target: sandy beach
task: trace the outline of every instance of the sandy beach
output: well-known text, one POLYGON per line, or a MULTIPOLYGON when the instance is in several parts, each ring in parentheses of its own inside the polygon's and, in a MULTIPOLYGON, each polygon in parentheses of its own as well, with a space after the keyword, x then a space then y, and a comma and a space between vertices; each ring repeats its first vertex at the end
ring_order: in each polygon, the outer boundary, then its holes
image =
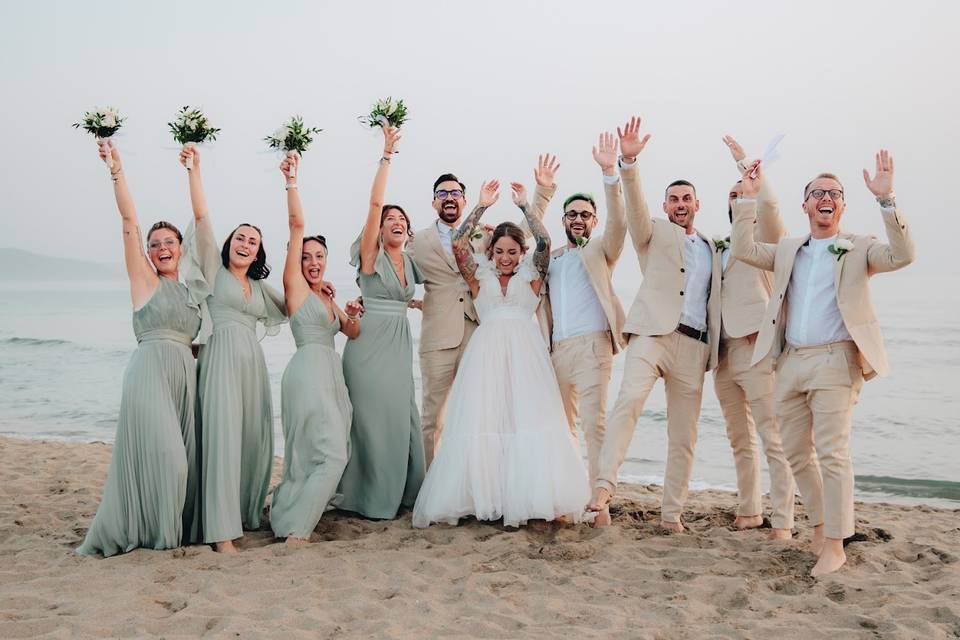
POLYGON ((733 531, 733 494, 712 491, 692 493, 686 514, 687 534, 670 534, 657 527, 659 487, 629 486, 613 502, 614 526, 601 530, 540 524, 519 531, 473 521, 461 526, 412 530, 409 512, 394 522, 373 522, 332 513, 324 517, 308 547, 292 548, 276 543, 269 530, 247 533, 236 556, 219 556, 204 545, 169 551, 139 550, 107 560, 73 555, 95 513, 110 457, 110 445, 0 439, 0 638, 147 637, 371 637, 402 638, 455 637, 776 638, 960 638, 960 510, 857 503, 857 538, 847 546, 848 567, 819 581, 806 577, 815 560, 805 549, 810 535, 801 506, 798 518, 799 535, 786 544, 766 543, 764 531, 733 531))

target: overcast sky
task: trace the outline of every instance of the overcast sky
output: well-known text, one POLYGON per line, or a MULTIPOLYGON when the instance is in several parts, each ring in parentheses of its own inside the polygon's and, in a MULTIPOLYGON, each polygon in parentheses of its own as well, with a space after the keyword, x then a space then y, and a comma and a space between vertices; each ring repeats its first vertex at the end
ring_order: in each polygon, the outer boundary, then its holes
MULTIPOLYGON (((560 155, 559 190, 547 226, 561 242, 560 203, 564 194, 581 190, 602 194, 600 174, 589 153, 597 135, 638 113, 653 138, 641 159, 647 197, 658 211, 666 183, 681 176, 695 182, 702 202, 696 226, 709 235, 727 232, 725 196, 737 173, 720 136, 730 132, 755 155, 775 133, 786 133, 780 160, 769 168, 791 234, 803 233, 802 185, 819 171, 835 171, 845 184, 848 206, 843 225, 849 231, 883 233, 880 215, 859 174, 882 145, 895 154, 898 203, 912 224, 919 250, 913 274, 956 274, 949 242, 960 230, 957 186, 960 98, 959 4, 947 2, 532 2, 217 2, 4 2, 0 7, 1 121, 6 152, 0 158, 0 245, 102 261, 120 261, 120 226, 107 174, 90 137, 68 126, 94 105, 116 105, 128 119, 118 141, 143 226, 164 218, 185 226, 190 217, 186 179, 165 124, 183 104, 202 106, 222 132, 220 140, 202 151, 209 202, 219 236, 243 220, 262 226, 270 262, 280 267, 287 235, 285 197, 275 155, 266 152, 262 138, 294 112, 324 130, 302 162, 300 181, 309 231, 331 239, 331 278, 349 279, 346 250, 361 226, 382 140, 355 120, 380 96, 403 97, 412 112, 391 176, 388 200, 403 205, 419 229, 436 219, 430 206, 432 181, 441 172, 454 171, 467 183, 470 207, 483 178, 522 179, 533 189, 532 168, 539 151, 560 155)), ((484 220, 491 222, 518 218, 506 191, 484 220)), ((616 273, 620 285, 637 280, 636 261, 628 249, 616 273)))

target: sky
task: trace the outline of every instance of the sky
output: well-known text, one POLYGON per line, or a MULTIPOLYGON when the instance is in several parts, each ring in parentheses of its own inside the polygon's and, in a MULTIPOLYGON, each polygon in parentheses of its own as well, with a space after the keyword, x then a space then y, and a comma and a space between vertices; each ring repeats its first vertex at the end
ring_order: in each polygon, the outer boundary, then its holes
MULTIPOLYGON (((778 161, 767 168, 791 236, 808 228, 801 207, 803 185, 821 170, 838 173, 846 189, 845 231, 884 235, 880 214, 860 175, 881 146, 892 150, 896 165, 895 187, 902 213, 910 221, 919 251, 909 279, 957 274, 948 239, 960 233, 957 187, 960 99, 959 4, 944 2, 631 2, 515 1, 383 3, 305 2, 58 2, 0 3, 0 126, 7 153, 0 155, 0 244, 51 255, 109 262, 121 261, 120 225, 107 172, 91 137, 69 126, 94 105, 115 105, 128 120, 116 139, 143 227, 163 218, 186 227, 190 214, 186 177, 166 125, 181 105, 201 106, 222 132, 218 141, 200 151, 213 223, 221 238, 240 221, 261 226, 270 263, 280 267, 287 237, 285 195, 276 157, 261 140, 293 113, 324 129, 302 161, 299 179, 309 233, 322 233, 330 239, 330 279, 351 280, 346 249, 360 231, 383 139, 356 121, 378 97, 404 98, 412 114, 392 168, 387 199, 406 208, 417 230, 436 220, 430 204, 433 179, 452 171, 466 183, 469 208, 484 179, 521 180, 533 189, 532 170, 539 152, 559 155, 558 192, 546 222, 557 243, 562 242, 561 205, 564 195, 580 190, 602 195, 601 173, 589 153, 598 136, 638 113, 652 139, 640 158, 645 194, 658 216, 664 185, 679 177, 695 182, 701 202, 696 226, 708 235, 727 234, 726 193, 738 175, 721 137, 731 133, 755 156, 775 134, 786 133, 778 161)), ((640 280, 635 255, 628 247, 615 274, 618 287, 640 280)), ((484 222, 520 219, 506 189, 484 222)))

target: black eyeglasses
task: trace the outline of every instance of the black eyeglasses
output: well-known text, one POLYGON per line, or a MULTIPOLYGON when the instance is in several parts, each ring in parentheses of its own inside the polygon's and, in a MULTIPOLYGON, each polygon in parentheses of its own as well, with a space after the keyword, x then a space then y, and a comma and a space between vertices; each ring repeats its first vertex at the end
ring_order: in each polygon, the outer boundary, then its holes
POLYGON ((434 194, 436 199, 443 200, 447 199, 448 197, 454 199, 458 199, 463 196, 463 191, 458 189, 452 190, 447 190, 439 189, 441 190, 436 190, 434 194))
POLYGON ((572 210, 564 213, 564 217, 569 221, 574 222, 579 216, 584 222, 588 222, 596 215, 592 212, 586 211, 574 211, 572 210))
POLYGON ((819 200, 828 194, 834 200, 842 199, 843 195, 843 191, 838 189, 832 189, 828 190, 820 189, 814 189, 808 195, 808 200, 810 196, 817 200, 819 200))

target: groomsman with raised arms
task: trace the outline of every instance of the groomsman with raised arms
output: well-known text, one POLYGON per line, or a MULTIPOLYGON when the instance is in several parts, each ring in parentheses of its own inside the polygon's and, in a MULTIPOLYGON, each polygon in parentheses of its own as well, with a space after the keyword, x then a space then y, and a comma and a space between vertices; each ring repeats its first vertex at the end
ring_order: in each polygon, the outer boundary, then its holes
MULTIPOLYGON (((471 335, 477 327, 477 316, 469 290, 458 269, 452 250, 452 235, 459 223, 466 204, 466 187, 455 174, 447 173, 438 177, 433 186, 433 207, 438 217, 436 221, 415 234, 409 250, 424 277, 425 293, 421 304, 422 318, 419 350, 422 385, 422 426, 426 467, 430 466, 441 437, 447 399, 461 359, 471 335)), ((535 198, 534 206, 546 207, 546 203, 538 203, 535 198)))
POLYGON ((720 333, 720 254, 714 250, 714 244, 694 228, 694 218, 700 207, 693 184, 685 180, 676 180, 666 187, 663 209, 668 219, 652 219, 642 193, 637 159, 651 136, 640 137, 640 117, 633 117, 619 134, 621 151, 620 170, 626 202, 628 227, 644 279, 622 330, 629 336, 623 380, 603 442, 590 510, 603 512, 618 484, 618 475, 648 395, 658 378, 663 378, 666 392, 668 445, 660 525, 675 532, 682 532, 681 514, 686 500, 693 462, 705 372, 716 366, 720 333))
MULTIPOLYGON (((601 237, 593 239, 592 234, 598 223, 596 204, 592 196, 582 193, 571 194, 563 203, 563 226, 568 243, 552 253, 550 267, 537 316, 545 341, 549 345, 569 427, 573 436, 577 437, 575 419, 580 417, 587 448, 588 470, 591 483, 596 482, 605 427, 607 390, 611 374, 613 357, 625 344, 622 332, 625 314, 612 285, 612 272, 622 252, 626 234, 625 206, 616 167, 618 143, 612 133, 601 134, 592 154, 603 175, 607 221, 601 237)), ((555 192, 554 173, 559 166, 552 157, 541 157, 535 175, 537 185, 532 213, 542 219, 547 205, 555 192)), ((603 523, 610 519, 606 511, 599 516, 603 523)))
MULTIPOLYGON (((768 465, 772 511, 770 539, 791 539, 794 520, 794 480, 783 450, 774 410, 774 359, 771 354, 752 365, 753 350, 772 288, 773 275, 731 257, 728 238, 715 240, 716 249, 721 254, 721 333, 717 367, 714 371, 714 386, 726 423, 726 431, 733 451, 737 480, 739 503, 734 526, 741 529, 759 528, 763 522, 760 483, 761 469, 757 438, 759 433, 768 465)), ((767 181, 759 187, 757 215, 751 229, 756 241, 776 243, 786 234, 777 199, 767 181)), ((723 138, 741 172, 750 164, 742 147, 730 135, 723 138)), ((738 189, 732 189, 728 197, 728 215, 732 223, 732 205, 739 195, 738 189)), ((803 473, 816 473, 809 466, 803 473)))
POLYGON ((914 246, 908 226, 896 206, 893 188, 893 159, 885 149, 877 153, 875 176, 863 170, 864 183, 877 199, 886 230, 887 244, 872 236, 856 235, 840 231, 840 222, 845 206, 843 186, 835 175, 822 172, 804 187, 802 206, 809 220, 810 233, 802 237, 785 239, 776 244, 755 242, 752 229, 763 172, 758 165, 747 169, 737 187, 741 196, 733 206, 732 255, 737 259, 775 274, 773 291, 763 319, 752 358, 754 364, 771 354, 777 358, 775 395, 777 419, 787 455, 814 526, 813 549, 818 559, 810 574, 816 576, 838 570, 846 561, 842 540, 854 534, 853 470, 849 452, 852 412, 864 380, 887 375, 889 368, 881 331, 870 300, 868 278, 877 273, 898 270, 914 261, 914 246), (803 473, 819 466, 821 473, 803 473))

